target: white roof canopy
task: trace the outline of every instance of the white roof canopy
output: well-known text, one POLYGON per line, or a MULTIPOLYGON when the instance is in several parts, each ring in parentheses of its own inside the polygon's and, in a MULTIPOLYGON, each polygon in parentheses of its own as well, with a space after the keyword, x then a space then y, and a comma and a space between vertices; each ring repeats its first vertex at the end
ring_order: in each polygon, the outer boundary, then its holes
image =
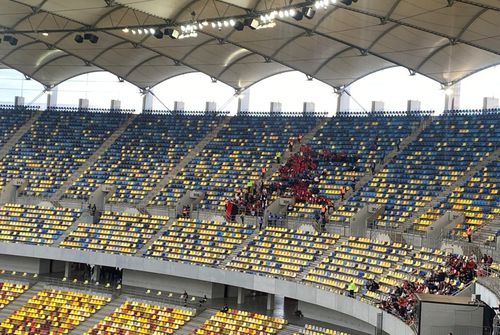
POLYGON ((0 44, 0 64, 17 70, 49 87, 80 74, 102 70, 108 71, 141 88, 149 88, 171 77, 195 71, 199 71, 240 90, 277 73, 296 70, 335 87, 346 86, 370 73, 393 66, 402 66, 446 85, 452 84, 475 72, 500 63, 500 0, 360 0, 348 7, 339 3, 317 10, 313 19, 276 18, 275 28, 237 31, 230 27, 218 30, 208 27, 198 32, 198 37, 179 39, 158 39, 151 35, 135 35, 122 32, 123 27, 165 25, 176 26, 187 22, 256 15, 286 6, 306 4, 307 0, 93 0, 0 0, 0 28, 19 39, 14 47, 5 41, 0 44), (74 41, 77 31, 92 31, 100 38, 96 44, 86 42, 79 44, 74 41), (47 36, 39 31, 51 31, 47 36))

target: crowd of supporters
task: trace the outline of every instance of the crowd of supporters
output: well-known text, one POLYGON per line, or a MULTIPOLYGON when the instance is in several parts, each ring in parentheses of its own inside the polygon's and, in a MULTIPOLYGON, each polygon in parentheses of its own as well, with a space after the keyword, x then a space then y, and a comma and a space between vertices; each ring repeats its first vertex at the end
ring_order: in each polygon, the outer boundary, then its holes
MULTIPOLYGON (((250 180, 245 187, 236 189, 234 199, 227 201, 238 207, 239 213, 243 213, 254 216, 262 216, 264 210, 270 203, 271 197, 282 197, 293 198, 296 203, 301 203, 318 204, 327 209, 333 209, 333 202, 327 198, 319 195, 319 184, 322 177, 326 176, 328 172, 325 170, 320 171, 318 168, 320 161, 331 162, 346 162, 350 164, 355 168, 357 157, 348 154, 344 152, 334 152, 327 150, 314 151, 309 145, 301 145, 298 152, 292 155, 286 162, 282 163, 278 171, 278 176, 272 181, 266 183, 267 168, 262 168, 261 175, 261 180, 256 181, 250 180)), ((347 187, 342 185, 341 190, 343 190, 342 197, 346 194, 347 187)), ((317 218, 318 223, 324 215, 323 211, 317 218)), ((281 154, 276 158, 281 160, 281 154)))
POLYGON ((410 324, 415 323, 417 301, 416 294, 421 293, 441 295, 454 295, 464 287, 480 276, 486 275, 493 260, 491 257, 485 255, 479 264, 475 255, 468 256, 454 255, 450 255, 448 259, 445 267, 437 271, 430 271, 423 275, 423 281, 414 282, 404 281, 402 285, 395 288, 384 300, 379 303, 379 308, 400 317, 410 324))

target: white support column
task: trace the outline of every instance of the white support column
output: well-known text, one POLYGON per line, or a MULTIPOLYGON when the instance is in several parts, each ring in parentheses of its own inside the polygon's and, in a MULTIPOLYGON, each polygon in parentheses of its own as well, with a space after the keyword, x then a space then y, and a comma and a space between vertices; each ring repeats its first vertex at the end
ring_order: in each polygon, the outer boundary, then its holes
POLYGON ((250 101, 250 89, 246 89, 246 90, 239 94, 238 97, 238 107, 237 112, 247 112, 249 111, 250 101))
POLYGON ((143 111, 146 110, 152 110, 153 108, 153 96, 150 91, 145 91, 143 97, 143 111))
POLYGON ((92 277, 92 281, 97 282, 99 282, 100 276, 100 272, 101 268, 100 265, 95 265, 93 269, 92 277))
POLYGON ((240 305, 244 303, 244 291, 246 290, 240 287, 238 287, 237 296, 237 304, 240 305))
POLYGON ((421 109, 421 102, 418 100, 408 100, 407 103, 407 110, 408 112, 415 111, 420 111, 421 109))
POLYGON ((445 110, 455 110, 460 108, 461 85, 459 81, 458 83, 452 86, 448 86, 445 90, 445 110))
POLYGON ((25 98, 21 96, 15 96, 15 106, 24 106, 25 104, 25 98))
POLYGON ((216 102, 211 101, 207 101, 205 107, 205 111, 208 112, 212 112, 217 111, 217 106, 216 102))
POLYGON ((350 109, 350 99, 349 92, 350 94, 350 89, 351 88, 347 87, 343 89, 339 89, 339 90, 335 92, 338 94, 337 101, 337 114, 340 112, 348 112, 350 109))
POLYGON ((303 114, 305 115, 310 114, 314 114, 315 110, 315 106, 314 102, 304 102, 303 105, 303 114))
POLYGON ((491 109, 498 108, 499 106, 499 99, 494 97, 484 97, 483 100, 483 109, 491 109))
POLYGON ((51 107, 55 107, 57 105, 58 95, 58 86, 57 86, 48 91, 47 96, 47 108, 51 107))
POLYGON ((270 105, 270 113, 277 113, 277 114, 281 113, 282 109, 282 104, 279 102, 271 102, 270 105))
POLYGON ((78 105, 79 109, 87 109, 89 106, 89 100, 87 99, 81 98, 79 99, 79 103, 78 105))
POLYGON ((268 310, 273 310, 274 308, 274 295, 272 294, 267 294, 267 310, 270 311, 268 310))
POLYGON ((174 111, 179 111, 183 112, 184 111, 185 105, 183 101, 175 101, 174 104, 174 111))
POLYGON ((372 103, 371 112, 375 112, 384 111, 385 109, 385 105, 383 101, 372 101, 372 103))
POLYGON ((65 263, 64 277, 69 278, 70 274, 70 271, 71 263, 67 261, 65 263))
POLYGON ((113 110, 120 110, 121 108, 121 101, 119 100, 111 100, 111 102, 110 109, 113 110))

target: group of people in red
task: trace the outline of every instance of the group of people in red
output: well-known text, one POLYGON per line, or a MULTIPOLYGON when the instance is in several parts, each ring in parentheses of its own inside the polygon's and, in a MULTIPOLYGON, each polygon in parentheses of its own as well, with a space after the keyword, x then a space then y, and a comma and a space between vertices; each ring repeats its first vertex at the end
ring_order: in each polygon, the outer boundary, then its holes
MULTIPOLYGON (((234 221, 237 213, 255 216, 261 216, 265 208, 270 204, 271 196, 294 198, 296 203, 321 204, 321 211, 317 216, 317 222, 326 220, 326 212, 333 209, 334 203, 329 199, 320 195, 319 183, 322 178, 327 176, 328 170, 318 170, 321 162, 347 162, 355 165, 358 158, 343 152, 335 152, 328 150, 314 150, 311 146, 302 144, 303 135, 299 134, 296 138, 292 137, 288 140, 289 151, 293 152, 296 145, 300 145, 298 152, 294 154, 285 162, 281 162, 281 151, 275 155, 276 162, 280 164, 279 175, 274 182, 265 182, 268 173, 267 166, 262 167, 260 173, 261 179, 257 181, 249 181, 245 187, 236 189, 234 199, 228 199, 226 203, 226 211, 228 218, 234 221), (237 207, 237 211, 230 209, 237 207)), ((342 184, 340 191, 343 200, 349 186, 342 184)))
POLYGON ((404 281, 402 285, 394 289, 387 299, 380 302, 379 307, 384 310, 400 317, 410 324, 415 323, 417 301, 416 296, 417 293, 425 293, 441 295, 452 295, 471 282, 477 277, 488 275, 493 259, 485 254, 479 263, 475 255, 468 256, 456 255, 450 255, 447 261, 445 269, 438 271, 430 271, 426 273, 415 273, 415 275, 425 277, 422 283, 416 282, 404 281))

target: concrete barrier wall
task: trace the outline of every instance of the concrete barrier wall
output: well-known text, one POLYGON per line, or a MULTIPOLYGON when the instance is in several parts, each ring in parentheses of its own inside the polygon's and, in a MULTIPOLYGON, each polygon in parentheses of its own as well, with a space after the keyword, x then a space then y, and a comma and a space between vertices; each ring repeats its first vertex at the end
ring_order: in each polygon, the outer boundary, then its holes
MULTIPOLYGON (((162 280, 168 280, 171 276, 176 277, 175 282, 179 281, 178 277, 197 281, 199 295, 205 294, 202 288, 208 283, 227 285, 283 296, 307 303, 334 310, 360 320, 374 327, 377 325, 377 315, 382 312, 381 310, 373 306, 348 297, 297 282, 240 272, 189 264, 178 263, 132 256, 108 254, 89 251, 6 243, 0 243, 0 255, 9 256, 18 256, 38 259, 66 261, 121 268, 125 270, 131 270, 145 273, 139 277, 135 273, 129 283, 144 284, 152 273, 160 280, 156 275, 165 275, 162 280)), ((413 330, 401 320, 387 313, 383 312, 383 331, 391 335, 414 335, 413 330)), ((207 296, 212 292, 206 291, 207 296)), ((1 268, 4 263, 0 263, 1 268)))

